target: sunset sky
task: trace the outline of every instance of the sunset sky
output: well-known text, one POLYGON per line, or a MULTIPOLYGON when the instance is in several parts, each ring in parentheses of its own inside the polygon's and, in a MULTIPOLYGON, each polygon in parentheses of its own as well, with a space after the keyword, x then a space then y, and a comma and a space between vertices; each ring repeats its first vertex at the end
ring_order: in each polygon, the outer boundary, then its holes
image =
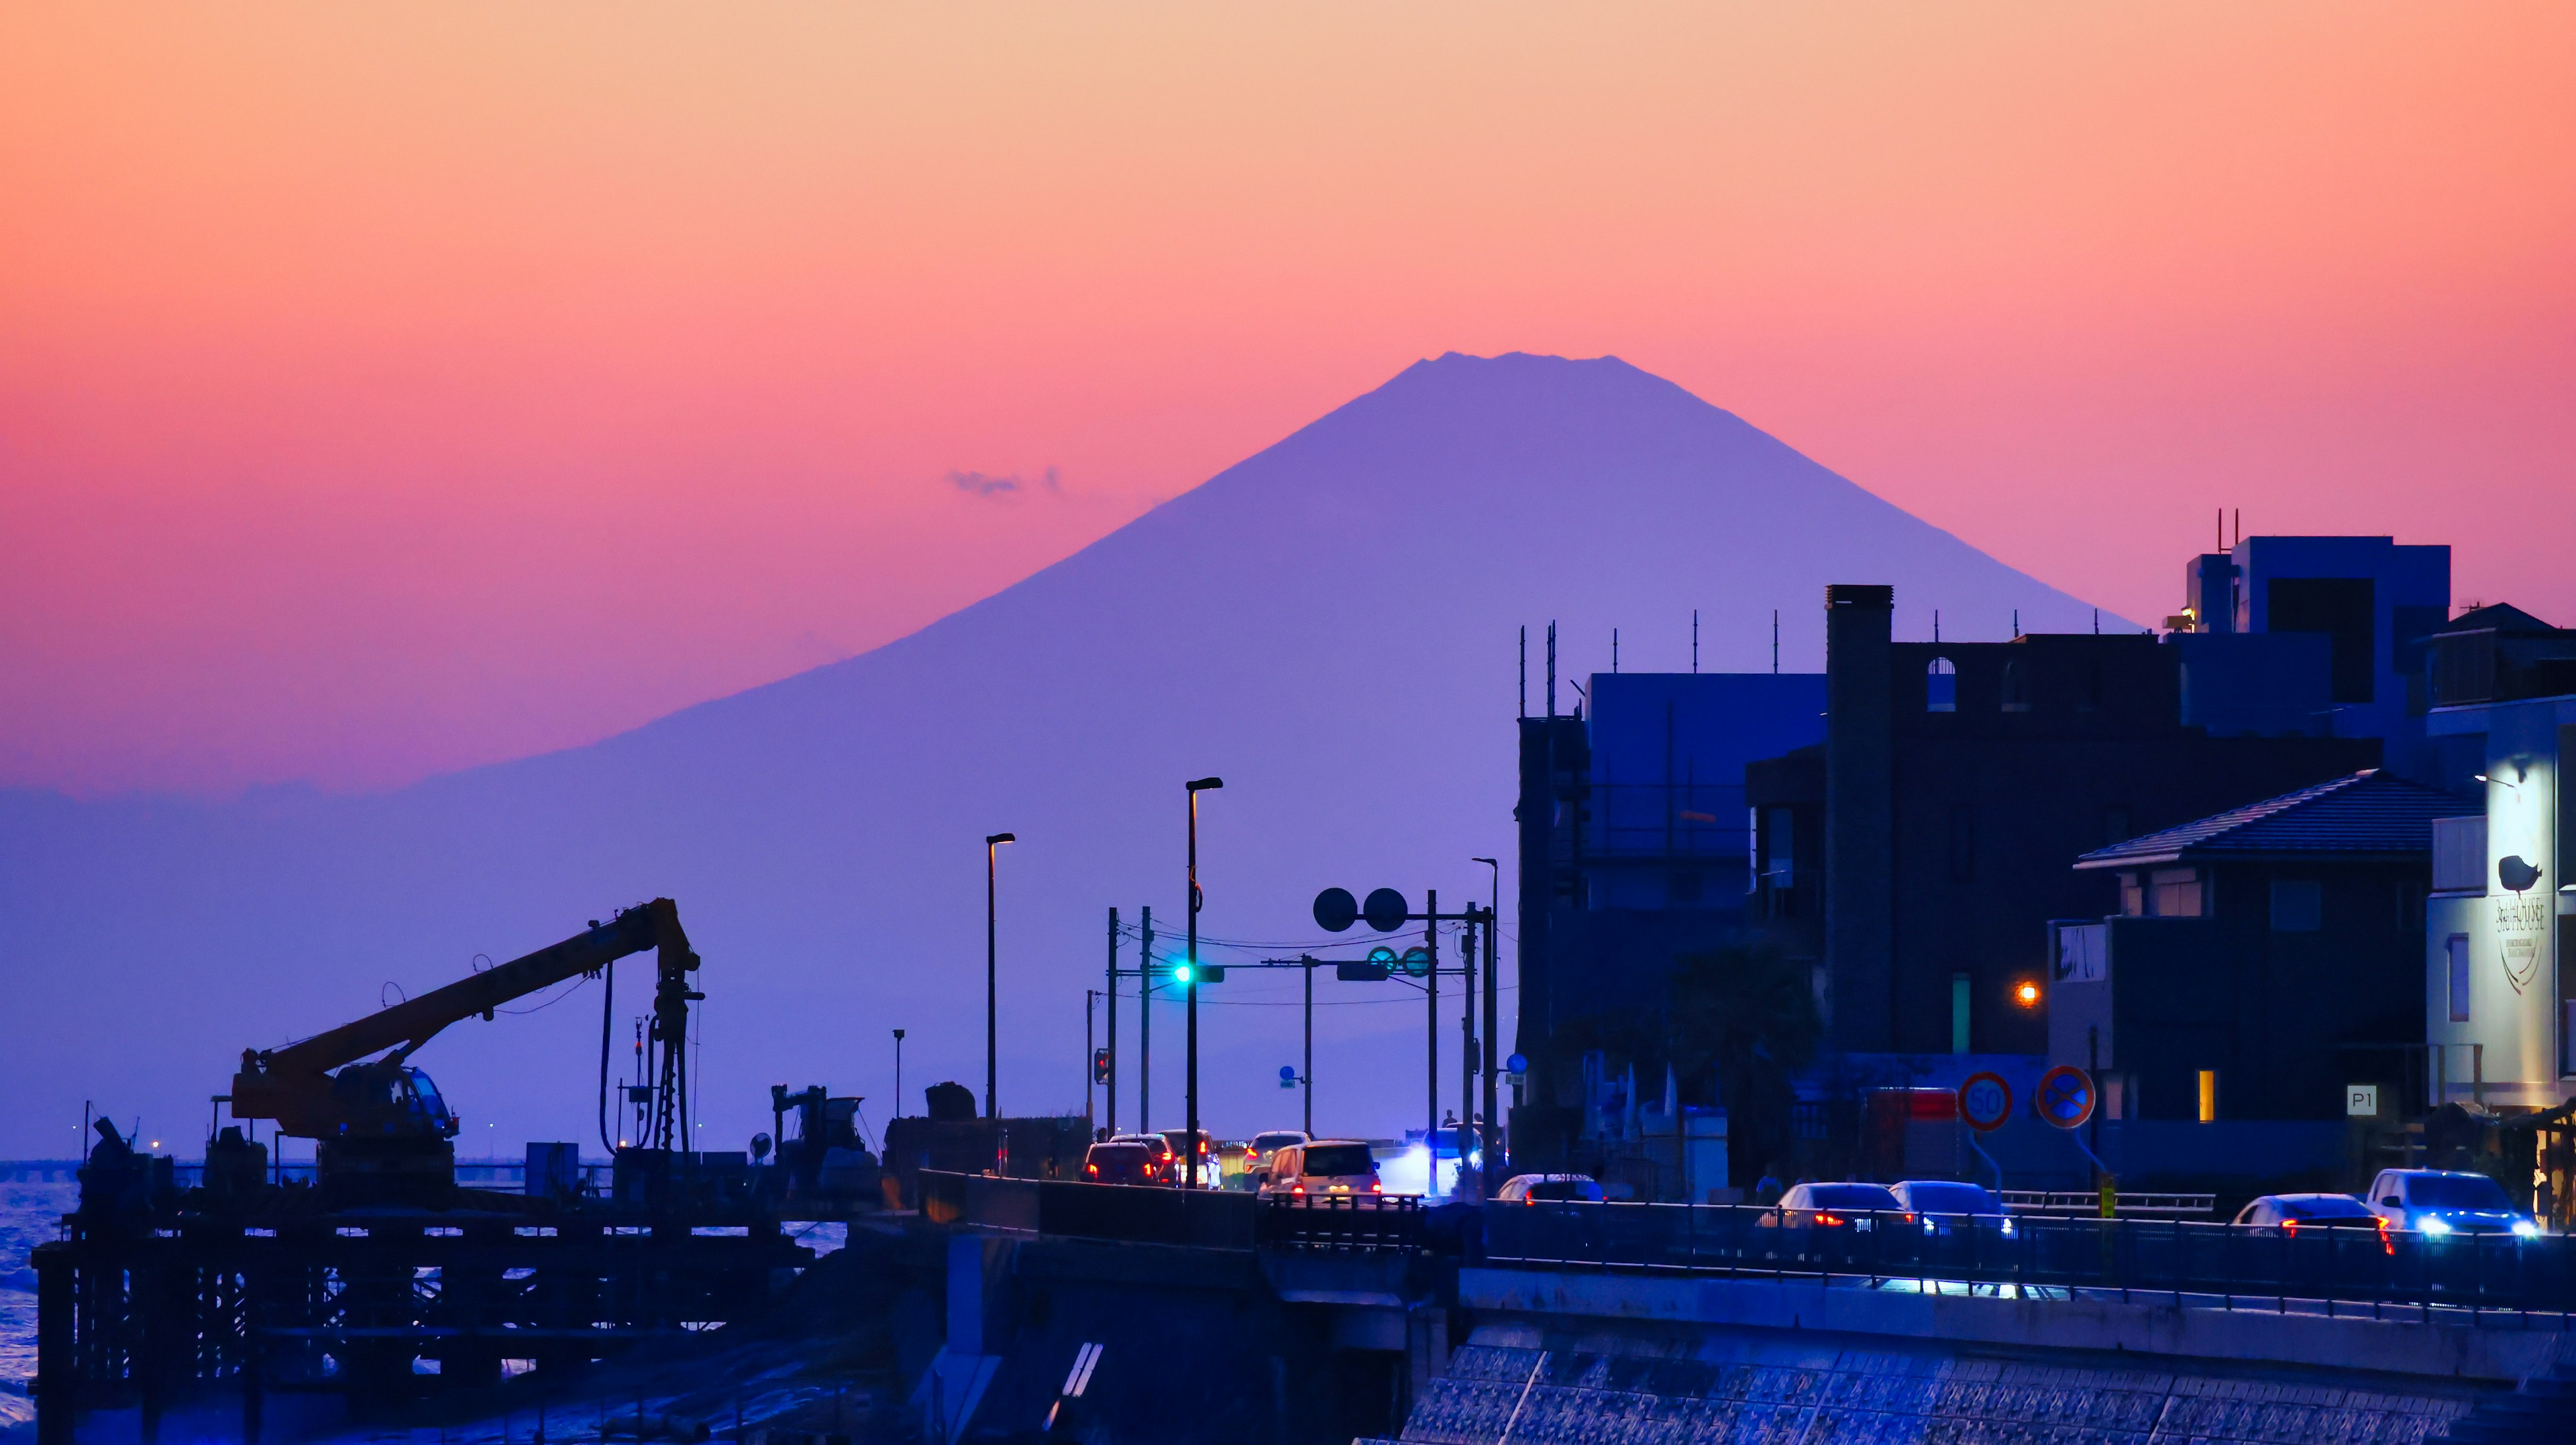
POLYGON ((2576 6, 2400 4, 690 5, 621 3, 0 7, 0 785, 219 793, 276 781, 361 789, 578 742, 889 640, 1078 547, 1402 369, 1443 351, 1615 354, 1678 383, 2038 578, 2135 617, 2161 618, 2221 505, 2242 508, 2246 532, 2381 532, 2455 547, 2456 597, 2576 618, 2576 6))

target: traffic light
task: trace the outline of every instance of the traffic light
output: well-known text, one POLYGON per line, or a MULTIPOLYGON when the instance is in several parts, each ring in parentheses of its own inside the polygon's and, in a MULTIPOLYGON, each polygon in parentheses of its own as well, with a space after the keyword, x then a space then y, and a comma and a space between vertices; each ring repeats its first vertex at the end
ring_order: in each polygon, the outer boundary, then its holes
POLYGON ((1222 965, 1195 964, 1185 959, 1174 964, 1171 970, 1171 978, 1176 984, 1187 985, 1192 983, 1209 984, 1224 981, 1226 967, 1222 965))
POLYGON ((1093 1050, 1091 1062, 1093 1084, 1107 1085, 1111 1080, 1112 1062, 1111 1051, 1105 1047, 1098 1047, 1093 1050))

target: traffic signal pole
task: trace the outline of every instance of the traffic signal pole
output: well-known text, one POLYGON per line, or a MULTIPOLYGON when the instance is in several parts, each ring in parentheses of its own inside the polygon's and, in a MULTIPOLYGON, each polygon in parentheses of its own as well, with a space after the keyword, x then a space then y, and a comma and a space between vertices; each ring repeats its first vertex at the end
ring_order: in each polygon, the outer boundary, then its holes
POLYGON ((1109 1133, 1116 1134, 1117 1104, 1117 1067, 1118 967, 1119 943, 1118 910, 1113 906, 1108 911, 1107 960, 1107 1015, 1106 1046, 1109 1052, 1110 1066, 1106 1083, 1106 1120, 1109 1133))
POLYGON ((1498 1106, 1497 1051, 1498 1017, 1498 908, 1489 907, 1485 914, 1484 1029, 1483 1046, 1483 1123, 1481 1143, 1485 1165, 1483 1176, 1484 1198, 1493 1199, 1499 1186, 1500 1143, 1502 1139, 1498 1106))
POLYGON ((1426 1195, 1436 1193, 1436 1142, 1440 1129, 1438 1098, 1438 1046, 1439 1026, 1437 988, 1438 966, 1437 943, 1438 914, 1436 890, 1426 890, 1426 909, 1425 936, 1430 965, 1424 977, 1427 1008, 1427 1122, 1424 1136, 1428 1171, 1426 1195))
POLYGON ((1477 952, 1477 910, 1471 903, 1467 910, 1469 917, 1462 942, 1461 1047, 1460 1121, 1456 1133, 1461 1172, 1460 1179, 1463 1193, 1465 1165, 1469 1155, 1469 1141, 1474 1125, 1476 1054, 1475 1036, 1477 952))
POLYGON ((1154 965, 1152 953, 1154 934, 1150 904, 1141 908, 1141 930, 1139 972, 1140 981, 1139 1074, 1138 1129, 1140 1133, 1151 1133, 1150 1114, 1150 1028, 1154 965))

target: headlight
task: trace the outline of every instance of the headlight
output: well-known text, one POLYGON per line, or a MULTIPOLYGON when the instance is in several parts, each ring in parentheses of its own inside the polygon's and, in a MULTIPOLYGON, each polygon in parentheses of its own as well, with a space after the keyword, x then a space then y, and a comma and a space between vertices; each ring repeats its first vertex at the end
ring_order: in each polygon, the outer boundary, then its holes
POLYGON ((2542 1231, 2535 1221, 2527 1219, 2515 1221, 2511 1231, 2518 1237, 2530 1238, 2539 1236, 2542 1231))
POLYGON ((2419 1221, 2417 1225, 2418 1232, 2430 1236, 2446 1235, 2451 1232, 2451 1227, 2443 1220, 2437 1217, 2427 1216, 2419 1221))
POLYGON ((1937 1227, 1934 1221, 1927 1216, 1922 1221, 1922 1231, 1927 1234, 1937 1234, 1937 1227))
POLYGON ((2005 1237, 2014 1236, 2016 1227, 2014 1221, 2006 1217, 2001 1223, 2000 1232, 2005 1237))

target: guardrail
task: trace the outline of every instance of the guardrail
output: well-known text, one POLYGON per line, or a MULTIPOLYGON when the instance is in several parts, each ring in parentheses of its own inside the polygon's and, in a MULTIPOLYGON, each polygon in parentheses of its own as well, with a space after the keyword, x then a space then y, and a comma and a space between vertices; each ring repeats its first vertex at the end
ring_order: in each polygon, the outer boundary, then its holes
POLYGON ((1045 1236, 1248 1251, 1263 1247, 1350 1252, 1416 1251, 1424 1246, 1422 1201, 1406 1197, 1288 1199, 1231 1191, 1010 1178, 924 1170, 918 1176, 923 1215, 933 1222, 963 1224, 1045 1236))
MULTIPOLYGON (((2215 1194, 2120 1192, 2113 1195, 2115 1217, 2140 1217, 2208 1219, 2215 1215, 2215 1194)), ((2012 1213, 2099 1217, 2100 1195, 2094 1191, 2001 1190, 1997 1195, 2012 1213)))
POLYGON ((2179 1304, 2378 1315, 2392 1305, 2415 1311, 2557 1316, 2563 1326, 2576 1311, 2576 1238, 2462 1232, 2439 1236, 2364 1228, 2282 1229, 2175 1220, 1834 1213, 1824 1225, 1807 1212, 1769 1208, 1660 1204, 1552 1202, 1487 1209, 1482 1243, 1487 1261, 1615 1270, 1808 1279, 1881 1285, 1902 1281, 1929 1292, 2169 1298, 2179 1304))

